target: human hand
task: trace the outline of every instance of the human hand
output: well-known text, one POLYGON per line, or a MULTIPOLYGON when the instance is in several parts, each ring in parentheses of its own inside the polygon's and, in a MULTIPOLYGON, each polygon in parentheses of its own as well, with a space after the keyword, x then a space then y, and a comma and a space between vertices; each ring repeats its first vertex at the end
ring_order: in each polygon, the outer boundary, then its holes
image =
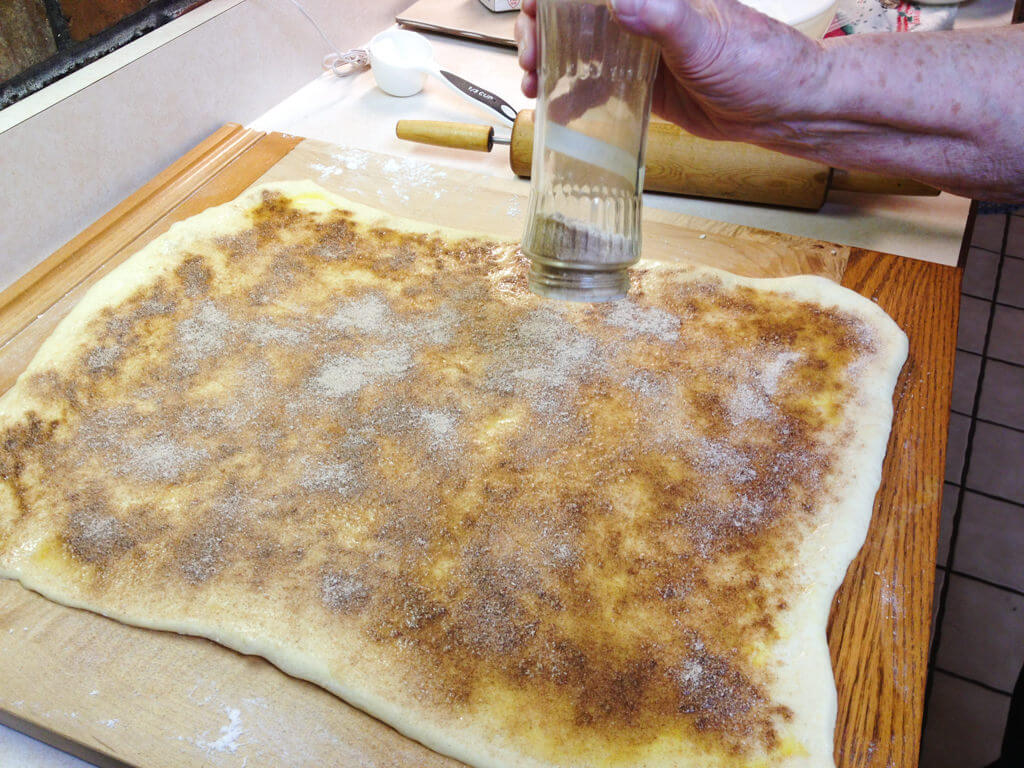
MULTIPOLYGON (((1019 72, 1024 71, 1024 24, 1004 28, 896 35, 855 35, 820 43, 734 0, 607 0, 620 23, 635 33, 655 39, 662 47, 662 59, 654 87, 653 110, 700 137, 748 142, 833 166, 912 178, 966 197, 1011 202, 1024 201, 1024 158, 1019 137, 1024 133, 1024 94, 1019 72), (906 89, 889 85, 893 76, 915 85, 906 89), (990 119, 973 119, 980 115, 996 115, 990 119)), ((538 86, 537 0, 526 0, 516 26, 525 95, 536 96, 538 86)), ((567 102, 599 103, 599 95, 567 102)))
MULTIPOLYGON (((814 110, 819 84, 825 81, 826 62, 822 46, 795 30, 734 0, 609 0, 620 24, 637 34, 655 39, 662 46, 662 60, 654 86, 653 112, 699 136, 771 144, 796 130, 792 125, 814 110)), ((516 27, 520 64, 525 71, 522 87, 526 96, 537 96, 538 49, 536 27, 537 0, 525 0, 516 27)))
POLYGON ((537 0, 523 0, 522 6, 514 27, 514 36, 518 45, 518 60, 521 67, 524 71, 521 88, 524 94, 530 98, 536 98, 538 89, 537 68, 539 64, 536 17, 537 9, 537 0))

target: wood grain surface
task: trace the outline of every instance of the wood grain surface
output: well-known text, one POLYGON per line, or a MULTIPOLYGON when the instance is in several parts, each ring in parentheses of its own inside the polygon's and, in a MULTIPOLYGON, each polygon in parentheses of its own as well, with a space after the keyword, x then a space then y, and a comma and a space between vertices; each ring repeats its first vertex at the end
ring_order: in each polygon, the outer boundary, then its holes
POLYGON ((937 544, 962 271, 958 269, 855 249, 841 284, 876 301, 909 335, 909 356, 896 389, 894 422, 868 538, 835 598, 828 635, 840 695, 836 734, 836 761, 840 767, 879 768, 918 766, 937 544))
MULTIPOLYGON (((828 634, 841 700, 835 750, 839 768, 912 768, 917 764, 946 432, 954 352, 959 270, 685 216, 648 211, 645 216, 645 256, 706 263, 750 275, 823 274, 877 301, 910 336, 910 357, 896 396, 896 418, 868 542, 852 566, 836 600, 828 634)), ((97 615, 56 605, 8 581, 0 581, 0 720, 104 765, 173 766, 295 766, 299 765, 454 766, 454 762, 434 754, 314 686, 286 676, 261 659, 241 655, 204 640, 124 626, 97 615)), ((235 197, 253 182, 283 178, 311 178, 340 193, 397 214, 513 238, 521 232, 527 186, 521 181, 412 166, 406 160, 227 126, 0 295, 0 392, 7 389, 52 328, 95 280, 177 220, 235 197)))

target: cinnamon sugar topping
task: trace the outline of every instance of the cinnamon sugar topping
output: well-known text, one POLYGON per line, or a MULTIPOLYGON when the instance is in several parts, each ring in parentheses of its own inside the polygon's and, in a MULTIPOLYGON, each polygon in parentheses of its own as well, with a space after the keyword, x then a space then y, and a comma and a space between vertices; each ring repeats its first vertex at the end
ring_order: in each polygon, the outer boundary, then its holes
POLYGON ((51 428, 29 420, 0 434, 0 481, 14 488, 44 474, 48 479, 25 504, 26 521, 51 510, 61 521, 68 557, 107 589, 146 588, 191 605, 224 593, 240 616, 267 604, 300 627, 320 625, 359 641, 372 678, 375 659, 401 659, 403 696, 463 716, 500 699, 516 705, 489 711, 503 729, 527 729, 539 742, 589 760, 612 753, 629 765, 660 739, 687 739, 732 766, 776 750, 789 715, 770 698, 774 669, 754 660, 753 649, 777 642, 780 612, 799 585, 787 573, 797 545, 828 499, 834 434, 855 382, 849 372, 874 352, 870 332, 843 314, 677 270, 638 280, 636 298, 599 308, 546 302, 526 291, 527 262, 506 247, 363 227, 344 211, 313 215, 268 192, 248 233, 208 243, 227 267, 199 255, 93 321, 76 367, 34 378, 35 395, 58 400, 65 416, 51 428), (72 489, 88 487, 102 505, 68 501, 72 489), (150 509, 146 536, 131 522, 150 509))

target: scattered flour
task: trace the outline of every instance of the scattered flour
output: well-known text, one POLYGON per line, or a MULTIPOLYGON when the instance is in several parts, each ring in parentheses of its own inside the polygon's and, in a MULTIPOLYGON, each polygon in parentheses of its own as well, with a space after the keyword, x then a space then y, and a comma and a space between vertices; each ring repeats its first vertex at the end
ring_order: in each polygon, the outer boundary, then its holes
POLYGON ((391 184, 392 191, 403 200, 407 201, 411 198, 407 190, 432 191, 434 199, 440 199, 442 193, 439 187, 441 181, 447 178, 447 173, 437 167, 408 158, 389 157, 381 164, 381 170, 391 184))
POLYGON ((880 600, 883 607, 886 618, 891 619, 895 619, 901 617, 903 613, 901 597, 896 591, 893 583, 889 580, 883 579, 880 591, 880 600))
POLYGON ((310 167, 319 174, 321 180, 323 180, 344 173, 344 169, 340 167, 321 163, 313 163, 310 167))
POLYGON ((371 156, 367 151, 352 148, 332 153, 331 158, 346 169, 351 171, 364 169, 371 156))
POLYGON ((176 738, 199 749, 201 753, 185 761, 190 764, 242 768, 246 766, 316 766, 325 764, 363 768, 382 768, 399 764, 415 764, 419 753, 414 746, 398 747, 398 753, 382 765, 369 754, 340 740, 339 719, 329 717, 323 721, 318 721, 316 708, 298 706, 287 712, 264 697, 250 697, 230 701, 215 687, 216 683, 207 679, 198 679, 188 698, 199 707, 208 707, 228 713, 228 724, 220 727, 217 739, 211 740, 212 733, 204 732, 191 736, 180 735, 176 738))
POLYGON ((311 169, 317 172, 322 180, 344 175, 347 171, 356 171, 365 168, 371 156, 368 152, 357 149, 348 149, 331 153, 330 158, 332 163, 319 162, 311 164, 311 169))
POLYGON ((224 709, 228 717, 228 724, 220 727, 219 736, 215 741, 209 742, 202 739, 196 739, 196 746, 208 752, 226 752, 235 753, 240 745, 238 740, 245 732, 241 725, 241 714, 238 709, 225 706, 224 709))

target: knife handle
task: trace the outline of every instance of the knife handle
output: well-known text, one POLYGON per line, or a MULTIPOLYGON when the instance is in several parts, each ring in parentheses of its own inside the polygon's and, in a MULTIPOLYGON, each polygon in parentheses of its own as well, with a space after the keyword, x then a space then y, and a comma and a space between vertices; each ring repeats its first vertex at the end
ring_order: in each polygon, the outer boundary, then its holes
POLYGON ((439 70, 439 73, 446 83, 464 98, 482 107, 506 124, 511 126, 516 118, 518 111, 507 102, 500 97, 487 90, 475 85, 453 73, 445 70, 439 70))
POLYGON ((494 130, 491 126, 437 121, 413 120, 398 120, 396 128, 396 136, 401 139, 437 146, 485 152, 491 151, 493 144, 494 130))

